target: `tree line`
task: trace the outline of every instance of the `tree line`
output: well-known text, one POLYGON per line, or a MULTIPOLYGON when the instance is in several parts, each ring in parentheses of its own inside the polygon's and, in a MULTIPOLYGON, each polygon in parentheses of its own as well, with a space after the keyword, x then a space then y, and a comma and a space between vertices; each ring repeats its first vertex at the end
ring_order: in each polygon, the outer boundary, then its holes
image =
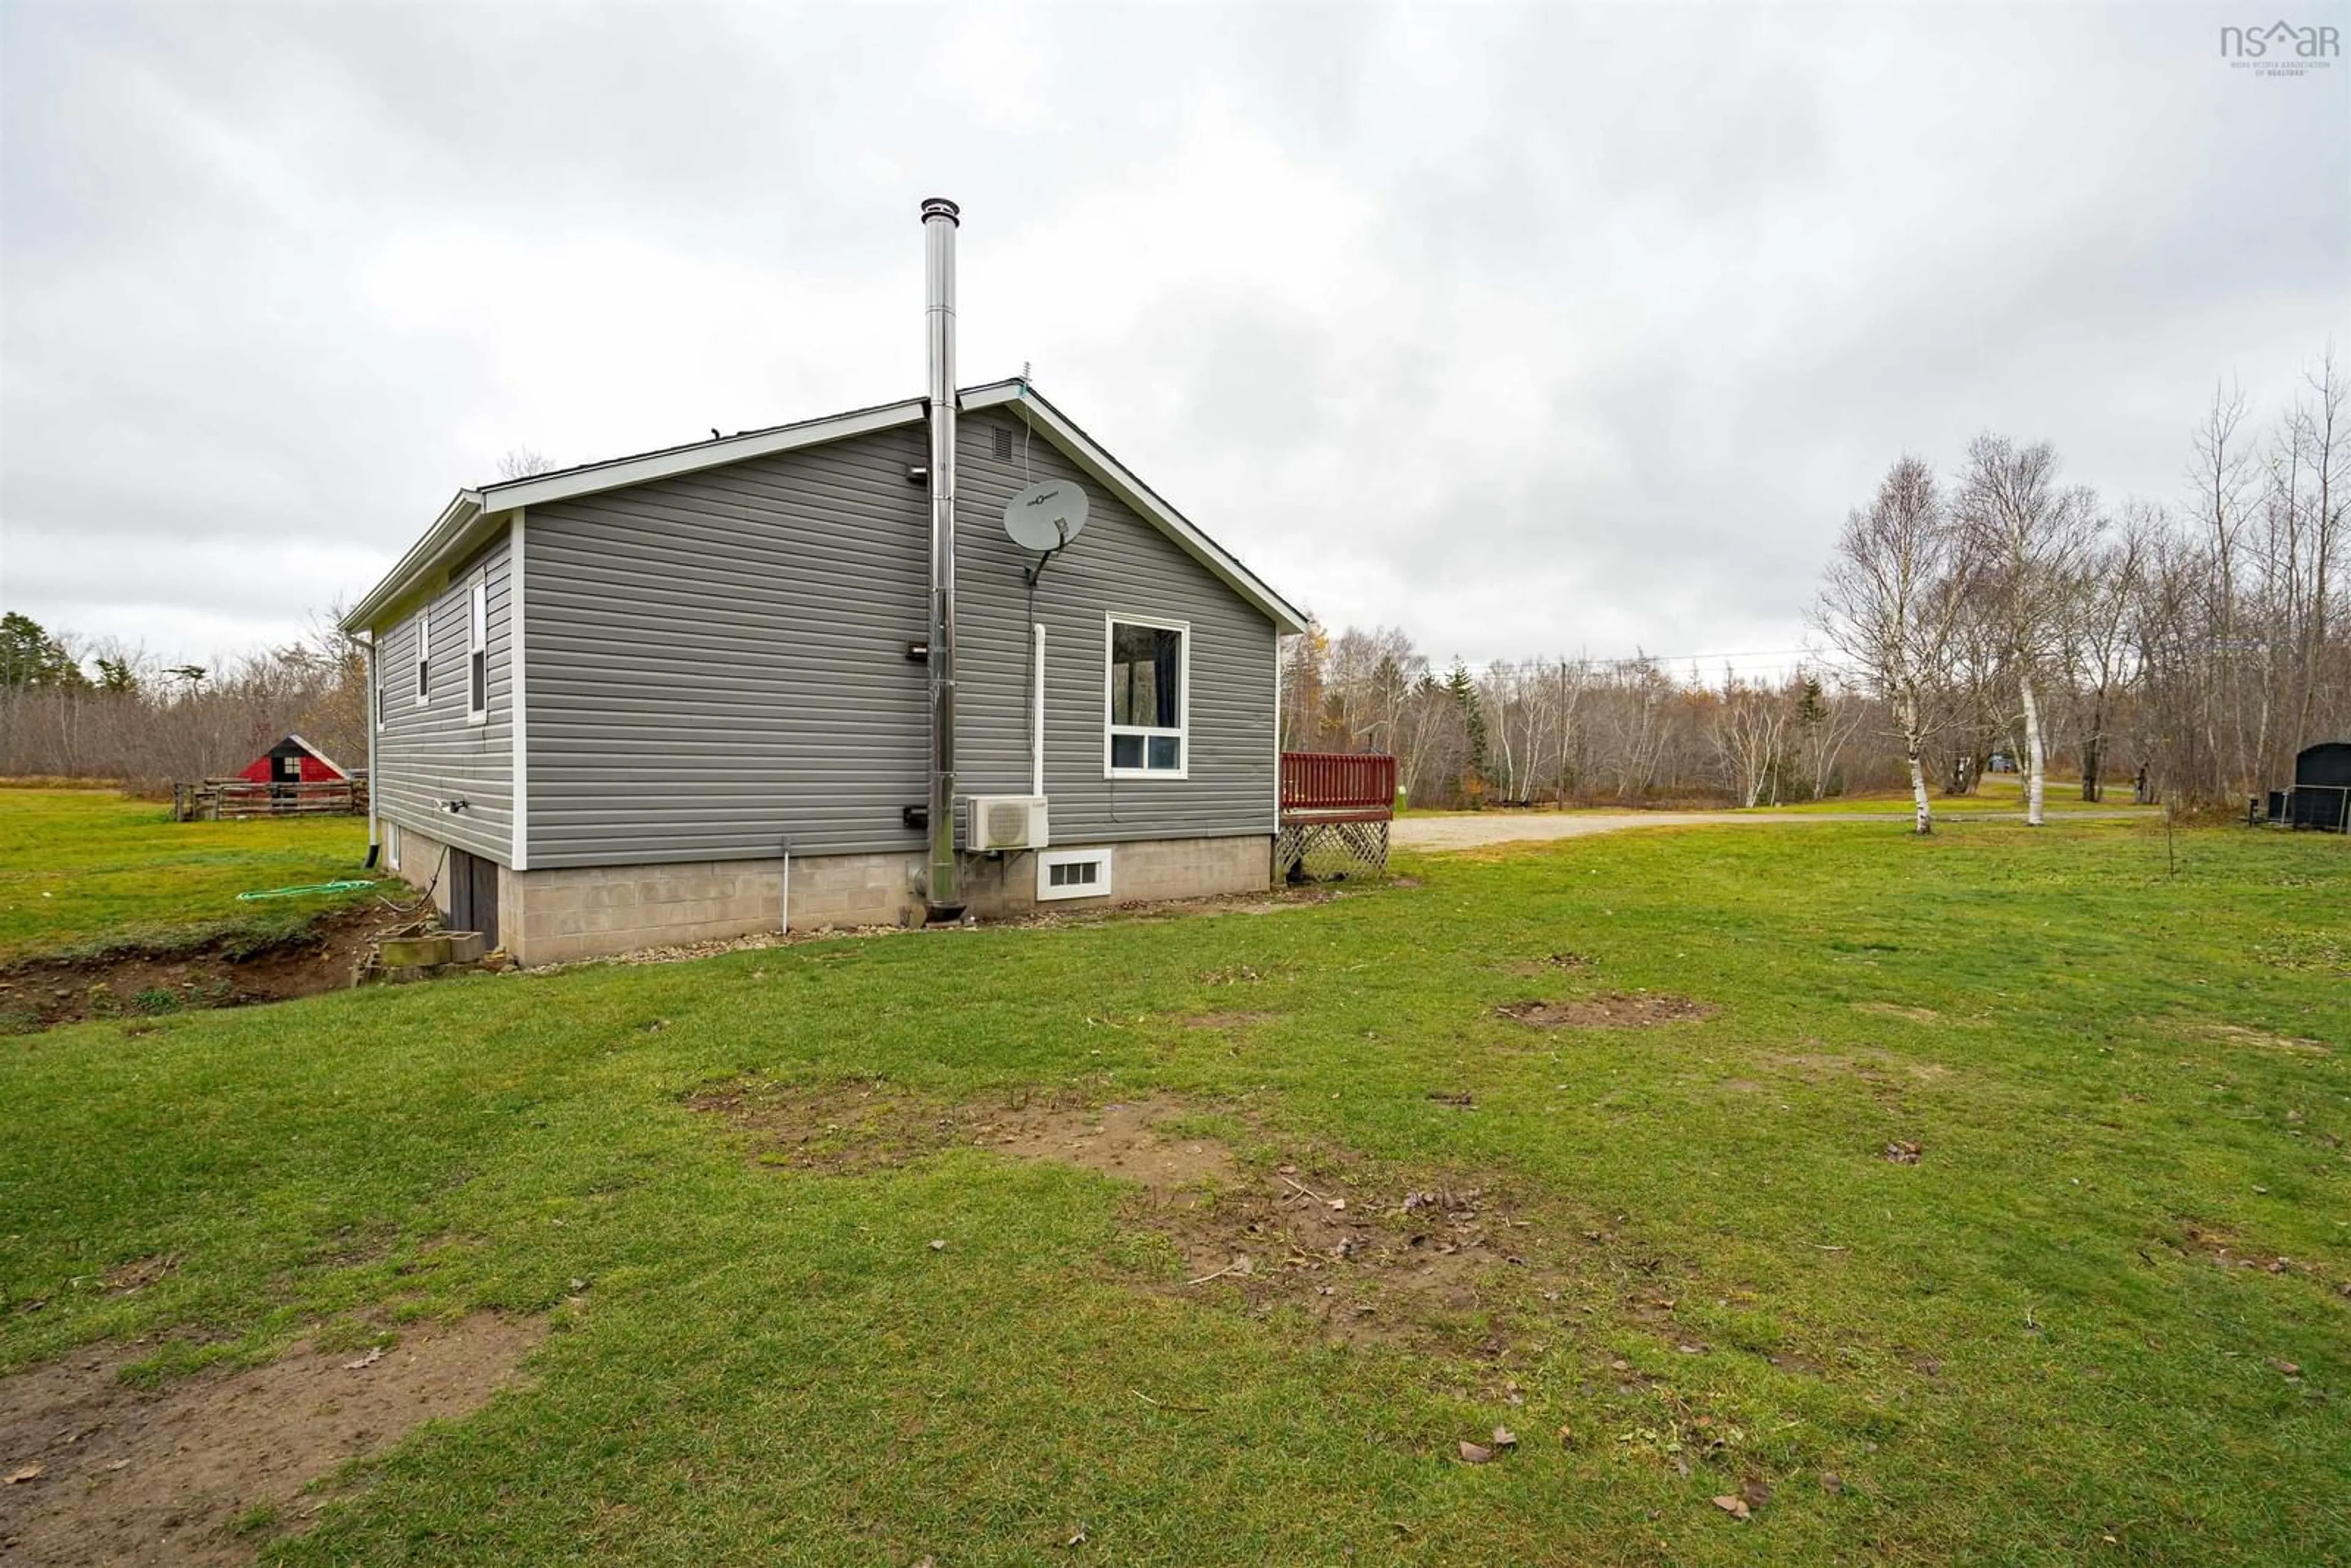
POLYGON ((22 612, 0 614, 0 776, 108 780, 141 794, 168 796, 172 783, 217 776, 240 768, 287 733, 298 733, 351 769, 365 765, 367 695, 363 649, 321 616, 307 638, 214 666, 168 664, 141 649, 52 632, 22 612))
POLYGON ((1474 670, 1458 659, 1441 670, 1395 627, 1331 632, 1317 623, 1285 645, 1282 675, 1281 741, 1285 750, 1384 751, 1397 758, 1399 788, 1413 804, 1441 806, 1572 804, 1780 804, 1886 787, 1896 777, 1866 741, 1877 704, 1842 681, 1825 661, 1776 681, 1748 681, 1727 670, 1716 683, 1696 669, 1677 672, 1657 659, 1602 660, 1576 657, 1495 662, 1474 670))
POLYGON ((2113 500, 2065 479, 2055 446, 1989 433, 1974 440, 1949 475, 1919 455, 1902 455, 1844 525, 1807 619, 1823 645, 1785 675, 1762 682, 1646 659, 1555 658, 1438 666, 1397 628, 1311 630, 1285 646, 1281 687, 1284 748, 1390 751, 1412 801, 1434 805, 1703 801, 1752 806, 1907 785, 1920 831, 1931 830, 1931 794, 1968 795, 1996 765, 2021 771, 2028 815, 2040 821, 2051 772, 2071 773, 2091 800, 2120 782, 2139 798, 2228 810, 2286 779, 2302 746, 2351 734, 2351 546, 2346 546, 2346 382, 2330 351, 2305 375, 2280 414, 2259 423, 2241 391, 2222 390, 2192 434, 2179 501, 2113 500))

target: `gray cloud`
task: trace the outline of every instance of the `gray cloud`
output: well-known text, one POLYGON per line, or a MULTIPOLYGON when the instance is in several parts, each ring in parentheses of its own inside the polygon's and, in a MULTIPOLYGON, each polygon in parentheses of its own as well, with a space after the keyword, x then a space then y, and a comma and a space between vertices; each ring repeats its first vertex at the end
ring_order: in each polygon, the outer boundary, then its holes
POLYGON ((46 622, 195 655, 290 635, 308 610, 364 588, 460 486, 518 444, 579 460, 907 393, 919 380, 917 196, 945 191, 966 203, 964 365, 975 380, 1034 361, 1044 389, 1277 584, 1331 620, 1402 623, 1437 655, 1786 648, 1839 517, 1899 450, 1949 457, 1985 426, 2058 441, 2075 476, 2116 493, 2175 496, 2189 424, 2218 378, 2276 401, 2351 310, 2351 61, 2303 79, 2253 78, 2218 58, 2219 8, 1769 7, 775 9, 497 6, 138 8, 23 4, 0 14, 0 594, 46 622))

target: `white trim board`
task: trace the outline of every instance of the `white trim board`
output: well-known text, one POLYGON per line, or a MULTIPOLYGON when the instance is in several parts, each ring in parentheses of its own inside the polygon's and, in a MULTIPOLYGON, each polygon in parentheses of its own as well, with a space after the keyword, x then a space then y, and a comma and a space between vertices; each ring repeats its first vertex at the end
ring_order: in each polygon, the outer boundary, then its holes
POLYGON ((526 515, 517 507, 509 523, 508 574, 510 734, 510 860, 512 871, 528 870, 528 789, 527 723, 526 589, 526 515))

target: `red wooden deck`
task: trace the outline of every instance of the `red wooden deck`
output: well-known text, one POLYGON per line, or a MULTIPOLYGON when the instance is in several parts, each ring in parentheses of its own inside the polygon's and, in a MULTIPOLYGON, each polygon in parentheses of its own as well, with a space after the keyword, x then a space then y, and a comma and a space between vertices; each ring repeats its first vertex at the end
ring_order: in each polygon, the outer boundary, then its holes
POLYGON ((1284 823, 1384 822, 1393 818, 1396 775, 1395 758, 1384 754, 1281 753, 1280 820, 1284 823))

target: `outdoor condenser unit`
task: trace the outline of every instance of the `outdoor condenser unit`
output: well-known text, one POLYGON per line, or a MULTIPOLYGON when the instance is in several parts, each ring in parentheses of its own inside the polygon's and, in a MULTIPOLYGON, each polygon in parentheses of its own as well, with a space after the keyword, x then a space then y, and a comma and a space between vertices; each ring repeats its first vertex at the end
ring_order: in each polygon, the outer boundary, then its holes
POLYGON ((1047 798, 1041 795, 965 797, 963 817, 964 850, 973 852, 1040 850, 1050 846, 1047 798))

